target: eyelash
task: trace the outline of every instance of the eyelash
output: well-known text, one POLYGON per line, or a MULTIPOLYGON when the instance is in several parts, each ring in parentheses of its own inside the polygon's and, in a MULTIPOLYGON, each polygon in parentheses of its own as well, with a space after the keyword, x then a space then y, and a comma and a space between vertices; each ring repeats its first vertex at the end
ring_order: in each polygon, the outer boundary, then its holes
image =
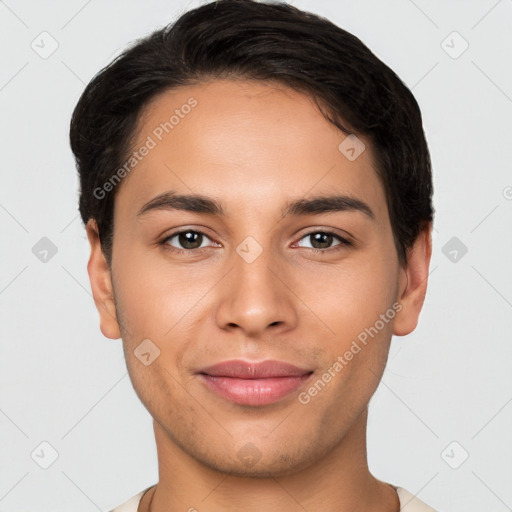
MULTIPOLYGON (((179 255, 189 254, 201 254, 208 247, 192 249, 179 249, 168 244, 168 241, 181 234, 190 232, 200 234, 210 239, 207 234, 199 230, 185 229, 187 230, 178 231, 171 234, 164 238, 159 244, 163 246, 167 250, 179 255)), ((336 251, 353 245, 353 244, 333 231, 325 230, 317 230, 304 234, 299 240, 299 241, 311 235, 320 233, 323 234, 331 235, 336 238, 340 242, 338 245, 324 249, 306 248, 316 254, 336 251)))

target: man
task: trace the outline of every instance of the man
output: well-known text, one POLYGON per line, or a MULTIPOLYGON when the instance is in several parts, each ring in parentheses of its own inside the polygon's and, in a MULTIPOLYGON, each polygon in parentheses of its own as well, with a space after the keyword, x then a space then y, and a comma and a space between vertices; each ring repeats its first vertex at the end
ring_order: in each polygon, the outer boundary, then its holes
POLYGON ((71 122, 71 143, 81 178, 80 210, 91 247, 88 270, 103 335, 122 339, 129 375, 139 398, 153 417, 159 465, 159 482, 114 510, 147 512, 204 511, 415 512, 434 510, 403 488, 378 480, 368 470, 366 446, 367 407, 384 371, 392 335, 403 336, 415 330, 426 292, 433 220, 431 165, 418 104, 398 77, 353 36, 324 19, 284 4, 257 3, 250 0, 220 0, 184 14, 177 22, 138 41, 90 81, 76 108, 71 122))

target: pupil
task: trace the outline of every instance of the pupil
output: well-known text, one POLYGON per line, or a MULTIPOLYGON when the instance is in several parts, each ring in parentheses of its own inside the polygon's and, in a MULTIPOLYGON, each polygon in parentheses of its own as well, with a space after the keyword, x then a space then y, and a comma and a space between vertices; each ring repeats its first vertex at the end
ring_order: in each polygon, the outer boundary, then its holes
POLYGON ((317 233, 313 235, 312 235, 314 239, 313 247, 318 248, 328 248, 332 242, 333 235, 332 234, 324 233, 317 233), (315 244, 316 243, 320 244, 321 247, 316 247, 315 244))
POLYGON ((196 232, 186 232, 179 235, 179 241, 181 245, 185 248, 192 249, 198 248, 201 244, 201 234, 196 232), (199 243, 196 247, 197 241, 199 238, 199 243))

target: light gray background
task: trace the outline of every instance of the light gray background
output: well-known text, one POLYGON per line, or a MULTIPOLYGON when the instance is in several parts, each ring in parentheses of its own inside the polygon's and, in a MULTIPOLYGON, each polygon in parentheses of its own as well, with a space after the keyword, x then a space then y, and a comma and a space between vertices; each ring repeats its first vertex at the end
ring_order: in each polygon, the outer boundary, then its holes
MULTIPOLYGON (((293 5, 322 14, 359 37, 411 87, 422 109, 434 167, 436 217, 429 289, 419 325, 414 334, 393 340, 387 370, 371 403, 368 436, 369 466, 378 478, 404 487, 444 512, 512 511, 512 351, 510 329, 512 306, 512 180, 511 163, 512 70, 512 1, 362 1, 294 0, 293 5), (466 40, 469 48, 456 58, 466 40), (460 249, 461 242, 469 249, 464 256, 460 249)), ((173 20, 182 11, 201 2, 173 1, 70 1, 48 2, 0 0, 2 64, 0 68, 1 162, 0 212, 2 255, 0 274, 1 345, 0 350, 0 511, 90 511, 110 509, 157 480, 157 464, 151 418, 134 393, 126 369, 120 340, 110 341, 101 335, 87 277, 88 243, 77 212, 77 179, 68 140, 69 117, 86 83, 128 43, 173 20), (58 252, 43 263, 31 250, 43 236, 55 243, 58 252), (31 48, 48 51, 54 38, 59 48, 45 60, 31 48), (46 441, 58 452, 58 459, 46 470, 39 465, 51 462, 52 449, 41 442, 46 441)))

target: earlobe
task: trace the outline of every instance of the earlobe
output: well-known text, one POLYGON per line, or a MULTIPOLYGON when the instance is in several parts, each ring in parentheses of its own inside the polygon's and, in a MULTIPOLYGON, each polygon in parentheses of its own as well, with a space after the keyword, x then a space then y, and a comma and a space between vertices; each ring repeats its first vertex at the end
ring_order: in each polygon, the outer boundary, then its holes
POLYGON ((432 250, 431 231, 432 224, 430 222, 418 236, 412 247, 408 250, 407 254, 408 260, 406 266, 400 270, 401 274, 398 302, 401 304, 402 308, 396 316, 393 325, 393 335, 402 336, 409 334, 416 328, 421 310, 423 306, 427 288, 429 268, 432 250))
POLYGON ((87 267, 94 301, 100 317, 100 330, 107 338, 114 339, 119 339, 121 336, 115 307, 111 275, 110 269, 101 248, 97 224, 94 219, 90 219, 86 226, 87 235, 91 249, 90 256, 87 267))

